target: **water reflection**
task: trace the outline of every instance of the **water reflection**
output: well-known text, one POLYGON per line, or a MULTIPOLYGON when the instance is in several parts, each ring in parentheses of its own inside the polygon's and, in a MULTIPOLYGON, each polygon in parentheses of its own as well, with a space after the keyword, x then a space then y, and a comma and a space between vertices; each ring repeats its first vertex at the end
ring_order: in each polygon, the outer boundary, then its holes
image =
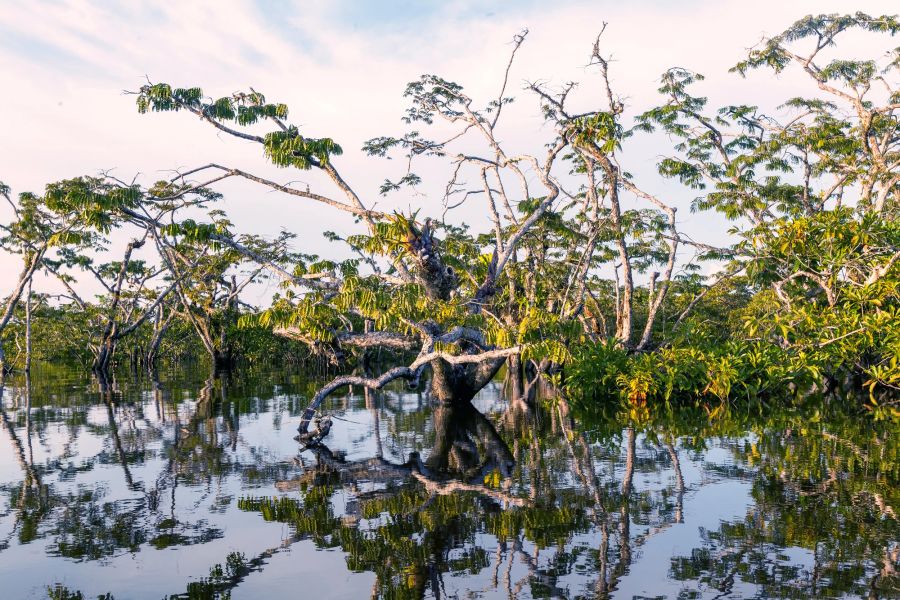
POLYGON ((456 597, 551 598, 895 597, 900 595, 900 530, 896 512, 900 505, 897 427, 822 404, 789 410, 731 408, 710 421, 705 414, 661 409, 627 413, 576 410, 550 391, 525 390, 491 385, 468 406, 434 405, 422 394, 397 391, 350 393, 331 402, 334 425, 322 444, 299 452, 292 431, 315 384, 300 377, 255 375, 237 379, 194 380, 187 374, 121 380, 101 388, 69 372, 47 372, 0 386, 0 595, 4 598, 91 598, 108 592, 117 598, 383 597, 388 598, 456 597))

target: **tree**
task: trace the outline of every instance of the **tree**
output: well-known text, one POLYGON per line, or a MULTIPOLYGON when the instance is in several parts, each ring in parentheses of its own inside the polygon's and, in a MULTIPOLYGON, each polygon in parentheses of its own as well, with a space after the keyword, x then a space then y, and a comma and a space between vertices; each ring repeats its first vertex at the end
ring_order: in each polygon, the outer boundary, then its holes
POLYGON ((708 112, 707 99, 691 94, 692 86, 703 77, 680 67, 664 73, 660 90, 667 102, 639 117, 644 129, 658 128, 678 140, 676 154, 660 161, 660 173, 699 191, 695 209, 717 211, 737 222, 738 241, 729 251, 736 263, 729 273, 745 271, 760 294, 750 307, 764 310, 764 315, 751 309, 745 316, 748 337, 766 339, 805 356, 804 361, 845 387, 859 387, 863 375, 869 388, 894 389, 900 379, 893 356, 897 356, 897 263, 900 258, 900 231, 897 227, 900 192, 900 81, 900 56, 894 48, 881 60, 824 59, 841 35, 854 29, 865 33, 894 35, 900 28, 894 17, 857 14, 807 16, 755 48, 733 70, 742 74, 754 69, 771 68, 776 74, 794 65, 810 78, 819 95, 787 99, 782 107, 791 111, 788 121, 781 121, 749 105, 732 105, 708 112), (812 50, 800 50, 802 42, 812 42, 812 50))
MULTIPOLYGON (((134 187, 106 186, 100 189, 98 180, 84 179, 74 179, 48 185, 44 196, 37 196, 31 193, 20 193, 17 203, 11 200, 8 187, 0 183, 0 193, 11 207, 13 214, 12 223, 2 226, 4 234, 0 241, 0 246, 8 252, 22 256, 23 267, 13 290, 4 302, 3 312, 0 316, 0 337, 9 324, 23 292, 29 285, 35 273, 44 268, 52 274, 58 273, 54 266, 47 261, 47 253, 52 249, 88 243, 96 238, 98 232, 107 233, 114 226, 110 211, 123 207, 134 206, 138 199, 138 194, 134 187)), ((0 342, 0 368, 4 364, 5 356, 0 342)))
MULTIPOLYGON (((284 244, 290 236, 283 236, 277 244, 270 244, 256 238, 245 240, 239 245, 247 252, 259 258, 268 255, 262 264, 255 265, 248 273, 238 275, 235 271, 246 259, 245 254, 212 238, 194 235, 183 223, 164 228, 156 238, 160 253, 172 279, 176 281, 175 290, 181 309, 177 314, 191 324, 210 357, 214 372, 230 369, 234 361, 233 351, 227 338, 232 330, 237 327, 240 314, 240 294, 248 285, 260 279, 268 264, 274 264, 276 252, 283 251, 284 244)), ((230 224, 220 211, 211 211, 216 229, 226 236, 230 224)))
MULTIPOLYGON (((386 180, 380 192, 384 194, 422 181, 411 169, 422 156, 447 160, 453 169, 443 201, 447 211, 475 195, 483 198, 493 229, 482 234, 413 214, 387 214, 370 209, 334 164, 342 149, 330 138, 308 138, 287 121, 287 106, 270 103, 256 91, 208 100, 199 88, 173 88, 167 84, 147 84, 137 92, 138 111, 188 111, 226 134, 261 145, 269 161, 278 166, 323 172, 343 199, 278 183, 235 168, 212 164, 185 173, 208 178, 188 184, 203 189, 225 178, 238 177, 354 215, 365 224, 366 233, 331 239, 347 244, 360 258, 341 262, 321 261, 280 275, 302 291, 280 297, 258 320, 283 335, 315 345, 352 349, 379 347, 400 351, 419 350, 416 359, 407 366, 393 368, 376 377, 342 376, 319 390, 304 418, 303 431, 317 406, 329 393, 348 383, 377 389, 398 377, 417 383, 426 367, 431 369, 431 391, 442 403, 468 402, 509 358, 544 358, 543 368, 566 359, 566 342, 584 335, 588 321, 584 314, 604 242, 613 243, 625 281, 621 296, 616 284, 617 339, 631 348, 633 272, 661 260, 666 265, 662 279, 654 274, 647 321, 636 349, 648 348, 655 319, 672 279, 678 241, 673 208, 637 187, 618 165, 616 150, 627 134, 619 122, 622 106, 609 91, 606 62, 595 45, 593 56, 607 85, 608 109, 574 116, 567 112, 566 98, 571 88, 554 95, 533 84, 555 133, 544 155, 512 154, 496 136, 504 106, 513 100, 505 94, 514 56, 526 37, 524 32, 516 40, 498 97, 479 109, 459 84, 428 74, 409 84, 404 95, 411 100, 404 121, 428 127, 439 120, 454 130, 443 140, 429 140, 417 131, 369 140, 364 148, 370 155, 383 157, 395 150, 405 150, 409 170, 397 181, 386 180), (650 209, 623 211, 619 200, 620 188, 649 203, 650 209), (579 193, 568 193, 560 181, 566 164, 583 182, 579 193), (482 153, 452 151, 462 140, 481 146, 482 153), (249 132, 249 126, 263 122, 274 128, 264 136, 249 132), (470 187, 463 177, 476 174, 476 183, 470 187)), ((214 238, 253 259, 254 252, 242 251, 228 235, 214 238)))
MULTIPOLYGON (((735 104, 713 110, 693 89, 703 76, 683 68, 670 69, 661 76, 661 105, 633 114, 611 85, 610 61, 601 48, 602 30, 591 50, 589 66, 599 74, 599 98, 581 96, 574 82, 557 88, 537 81, 524 86, 544 115, 546 136, 537 152, 520 151, 506 141, 511 70, 528 31, 517 35, 496 96, 478 101, 457 83, 429 73, 406 85, 405 132, 368 140, 362 149, 375 159, 403 156, 402 172, 390 172, 377 192, 385 196, 410 187, 421 198, 421 164, 442 165, 447 177, 430 183, 440 201, 394 214, 373 209, 376 199, 358 192, 338 166, 342 149, 331 137, 307 137, 288 120, 288 108, 253 90, 215 99, 198 89, 148 83, 136 92, 138 112, 189 112, 226 135, 259 145, 270 164, 322 175, 312 186, 286 185, 239 168, 208 163, 147 187, 106 174, 49 184, 43 197, 25 194, 12 207, 17 221, 6 229, 4 244, 24 259, 21 274, 0 315, 0 332, 7 327, 34 273, 42 271, 62 282, 74 307, 90 318, 95 371, 107 372, 119 341, 148 338, 140 351, 151 365, 171 324, 193 329, 216 369, 233 363, 231 341, 240 327, 265 327, 338 365, 378 349, 391 351, 402 364, 378 373, 342 375, 319 390, 304 418, 303 429, 327 394, 349 384, 377 389, 399 378, 417 386, 428 369, 432 395, 443 403, 468 402, 506 363, 512 386, 523 399, 526 384, 588 357, 606 355, 625 370, 609 380, 628 397, 647 399, 660 390, 695 389, 693 366, 682 381, 659 362, 672 357, 682 366, 700 333, 714 343, 699 350, 714 397, 727 396, 737 379, 728 373, 752 354, 789 366, 793 383, 825 388, 867 386, 875 402, 900 385, 897 355, 898 176, 898 58, 895 50, 878 60, 824 59, 845 31, 896 34, 896 19, 858 14, 808 16, 756 48, 734 70, 800 68, 814 83, 815 96, 786 99, 787 120, 773 118, 754 106, 735 104), (235 177, 343 213, 362 226, 349 235, 323 232, 352 259, 335 260, 294 250, 290 231, 269 240, 237 229, 218 208, 218 183, 235 177), (697 190, 694 211, 718 211, 734 222, 732 243, 719 248, 682 235, 670 192, 655 195, 629 171, 627 150, 636 136, 661 134, 676 142, 658 165, 659 174, 697 190), (280 279, 282 288, 262 311, 241 303, 242 291, 264 276, 280 279), (105 292, 96 303, 79 295, 73 268, 95 273, 105 292), (114 229, 130 236, 121 261, 99 262, 114 229), (479 226, 454 221, 456 208, 478 202, 485 218, 479 226), (725 262, 719 273, 704 283, 697 261, 725 262), (132 254, 152 245, 158 256, 142 262, 132 254)), ((750 366, 744 388, 757 389, 759 368, 750 366)))

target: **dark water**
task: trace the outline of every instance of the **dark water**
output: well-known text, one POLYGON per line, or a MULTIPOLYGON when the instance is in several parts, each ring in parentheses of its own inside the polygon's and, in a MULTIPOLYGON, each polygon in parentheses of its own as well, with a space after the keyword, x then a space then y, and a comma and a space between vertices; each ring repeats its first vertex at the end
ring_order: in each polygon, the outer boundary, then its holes
POLYGON ((900 446, 895 425, 823 405, 786 410, 767 407, 687 410, 608 407, 585 414, 559 398, 547 398, 537 410, 505 400, 500 383, 481 392, 472 409, 431 407, 425 395, 398 390, 366 395, 355 392, 332 400, 327 410, 337 418, 323 448, 298 452, 294 429, 314 383, 286 374, 207 381, 185 375, 121 381, 107 394, 78 373, 36 372, 29 391, 21 379, 6 381, 0 419, 0 599, 95 597, 109 592, 115 599, 206 598, 721 598, 900 597, 900 446))

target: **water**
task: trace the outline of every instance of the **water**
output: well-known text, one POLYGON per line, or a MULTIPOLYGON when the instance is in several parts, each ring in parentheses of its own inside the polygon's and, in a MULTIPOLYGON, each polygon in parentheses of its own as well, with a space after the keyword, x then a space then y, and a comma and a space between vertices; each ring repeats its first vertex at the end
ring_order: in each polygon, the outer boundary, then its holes
POLYGON ((209 381, 186 374, 120 380, 106 393, 79 372, 36 372, 29 392, 21 378, 8 381, 3 395, 0 434, 0 599, 96 597, 108 593, 116 599, 207 598, 675 598, 900 598, 900 449, 895 426, 821 405, 789 410, 732 408, 708 418, 706 410, 576 410, 559 398, 548 398, 538 410, 505 400, 500 381, 481 392, 470 410, 431 407, 426 396, 399 388, 376 394, 351 393, 331 399, 326 411, 336 417, 324 448, 299 452, 294 429, 316 383, 292 374, 255 375, 209 381))

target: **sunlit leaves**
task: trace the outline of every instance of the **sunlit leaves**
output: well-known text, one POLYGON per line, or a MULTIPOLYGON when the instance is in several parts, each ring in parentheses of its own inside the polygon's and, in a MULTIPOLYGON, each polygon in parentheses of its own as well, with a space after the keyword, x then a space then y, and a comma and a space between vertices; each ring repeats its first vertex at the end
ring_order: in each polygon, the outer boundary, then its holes
POLYGON ((195 109, 204 115, 214 119, 234 122, 240 125, 249 125, 265 118, 286 119, 288 115, 287 105, 266 103, 264 96, 258 92, 240 93, 212 100, 206 99, 199 87, 185 88, 173 88, 167 83, 144 85, 138 93, 136 103, 139 112, 155 111, 159 112, 195 109))
POLYGON ((825 47, 833 44, 836 37, 843 32, 854 28, 873 33, 884 33, 893 35, 900 31, 900 23, 894 16, 884 16, 874 17, 861 12, 850 15, 826 14, 804 16, 782 33, 765 41, 762 47, 753 49, 746 60, 739 62, 732 70, 743 74, 752 69, 767 67, 779 73, 791 62, 791 56, 787 48, 788 44, 809 38, 813 39, 819 47, 825 47))
POLYGON ((624 129, 618 122, 615 114, 601 111, 591 115, 572 119, 566 126, 566 133, 576 145, 594 144, 604 153, 611 153, 620 147, 620 143, 624 133, 624 129))
POLYGON ((161 227, 161 232, 167 236, 177 236, 181 238, 183 242, 193 243, 206 242, 210 241, 215 236, 228 234, 227 229, 220 224, 212 223, 199 223, 190 218, 186 220, 169 224, 161 227))
POLYGON ((412 104, 403 120, 409 123, 419 121, 429 124, 433 123, 435 117, 439 115, 448 119, 453 119, 462 115, 462 106, 466 100, 462 93, 462 86, 435 75, 422 75, 420 79, 409 83, 404 93, 405 97, 411 98, 412 104))
POLYGON ((280 167, 292 166, 300 169, 307 170, 315 166, 327 164, 331 156, 343 154, 341 147, 329 138, 318 139, 302 137, 295 127, 291 127, 284 131, 276 131, 267 134, 264 139, 264 146, 266 155, 273 164, 280 167))
POLYGON ((43 205, 57 214, 77 216, 85 225, 105 233, 113 227, 117 217, 121 217, 123 210, 136 208, 142 200, 142 193, 138 186, 124 186, 114 185, 99 179, 91 178, 77 178, 47 185, 43 205))

